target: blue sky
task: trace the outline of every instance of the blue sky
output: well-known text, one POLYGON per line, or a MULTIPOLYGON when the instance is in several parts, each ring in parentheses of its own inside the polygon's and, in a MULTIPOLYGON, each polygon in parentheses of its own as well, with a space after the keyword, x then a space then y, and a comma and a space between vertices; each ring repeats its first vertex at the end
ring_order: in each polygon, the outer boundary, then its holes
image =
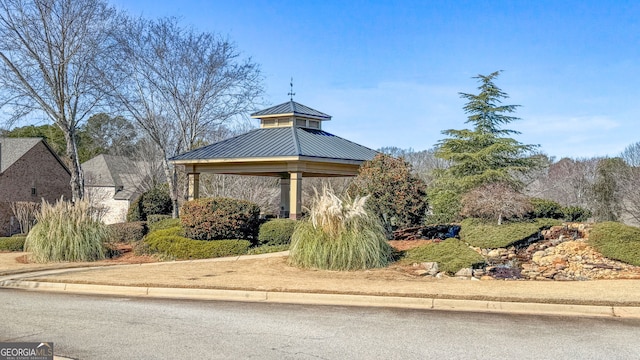
POLYGON ((511 96, 504 103, 523 105, 515 115, 523 119, 508 126, 523 133, 515 137, 524 144, 541 144, 541 151, 557 158, 567 157, 615 156, 627 146, 640 140, 640 1, 421 1, 271 1, 112 0, 114 5, 133 14, 147 17, 178 16, 184 23, 198 30, 218 33, 231 39, 243 54, 261 65, 266 87, 265 99, 271 106, 287 101, 290 77, 294 78, 294 100, 333 116, 332 120, 324 125, 325 130, 372 148, 391 146, 421 150, 431 148, 443 137, 441 130, 468 128, 459 92, 476 93, 478 84, 472 76, 505 70, 495 83, 511 96))

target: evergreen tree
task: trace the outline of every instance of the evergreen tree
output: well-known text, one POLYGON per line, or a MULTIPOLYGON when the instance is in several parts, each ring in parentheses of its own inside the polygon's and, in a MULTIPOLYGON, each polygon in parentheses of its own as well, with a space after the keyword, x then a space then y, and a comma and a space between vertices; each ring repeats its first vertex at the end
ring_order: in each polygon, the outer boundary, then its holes
POLYGON ((496 182, 505 182, 515 185, 521 185, 515 175, 520 172, 525 172, 534 168, 538 165, 538 159, 530 156, 537 145, 525 145, 508 136, 520 133, 513 130, 504 129, 500 127, 520 119, 507 114, 514 113, 519 105, 502 105, 502 99, 507 99, 508 95, 496 86, 493 81, 501 72, 497 71, 487 76, 479 75, 473 78, 480 79, 479 94, 460 93, 460 97, 469 100, 464 107, 465 113, 469 114, 466 123, 473 124, 473 129, 453 130, 446 130, 442 132, 447 138, 440 141, 435 155, 450 162, 451 166, 444 171, 444 175, 449 176, 457 180, 459 186, 464 190, 468 190, 484 184, 496 182))
POLYGON ((448 137, 437 143, 436 156, 449 162, 450 166, 438 173, 435 186, 430 192, 434 214, 438 215, 431 221, 452 221, 461 209, 460 195, 482 185, 499 182, 509 184, 516 189, 523 186, 517 176, 538 166, 539 159, 531 155, 538 145, 525 145, 508 136, 518 134, 517 131, 502 128, 502 126, 520 119, 509 114, 514 113, 519 105, 503 105, 501 101, 509 96, 492 82, 501 72, 497 71, 488 75, 479 75, 475 77, 480 83, 478 94, 460 93, 461 97, 468 100, 463 109, 468 116, 466 123, 474 125, 472 129, 446 130, 441 132, 448 137))

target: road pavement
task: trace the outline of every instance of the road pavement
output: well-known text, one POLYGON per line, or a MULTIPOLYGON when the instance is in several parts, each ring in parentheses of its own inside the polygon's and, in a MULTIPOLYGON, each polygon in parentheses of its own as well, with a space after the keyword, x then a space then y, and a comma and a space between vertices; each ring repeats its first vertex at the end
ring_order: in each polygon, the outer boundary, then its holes
POLYGON ((0 341, 54 341, 57 355, 78 359, 173 359, 184 358, 211 359, 250 358, 269 359, 490 359, 638 359, 640 355, 637 339, 640 332, 640 319, 587 318, 446 312, 404 309, 205 301, 167 300, 131 297, 118 297, 66 294, 0 289, 0 311, 2 318, 0 341))

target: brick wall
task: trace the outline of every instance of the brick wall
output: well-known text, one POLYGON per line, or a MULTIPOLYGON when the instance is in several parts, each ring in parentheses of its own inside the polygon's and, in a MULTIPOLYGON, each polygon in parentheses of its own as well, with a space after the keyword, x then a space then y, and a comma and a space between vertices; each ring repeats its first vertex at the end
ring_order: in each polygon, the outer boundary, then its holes
MULTIPOLYGON (((25 201, 40 202, 44 199, 49 202, 54 202, 62 196, 66 199, 71 199, 70 175, 49 150, 43 142, 39 142, 21 158, 0 175, 0 236, 8 236, 12 213, 9 204, 16 201, 25 201)), ((17 221, 13 227, 17 227, 17 221)))

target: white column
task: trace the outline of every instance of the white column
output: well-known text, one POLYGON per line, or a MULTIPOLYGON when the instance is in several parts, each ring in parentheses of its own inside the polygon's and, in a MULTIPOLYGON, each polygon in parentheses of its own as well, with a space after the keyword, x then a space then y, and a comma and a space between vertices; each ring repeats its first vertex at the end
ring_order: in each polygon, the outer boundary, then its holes
POLYGON ((289 218, 293 219, 297 219, 301 218, 302 214, 302 172, 290 172, 290 214, 289 218))
POLYGON ((281 177, 280 182, 280 187, 281 191, 280 198, 280 211, 279 218, 288 218, 290 213, 290 176, 288 173, 285 177, 281 177))
POLYGON ((193 173, 188 173, 188 200, 193 200, 199 198, 199 173, 191 172, 193 173))

